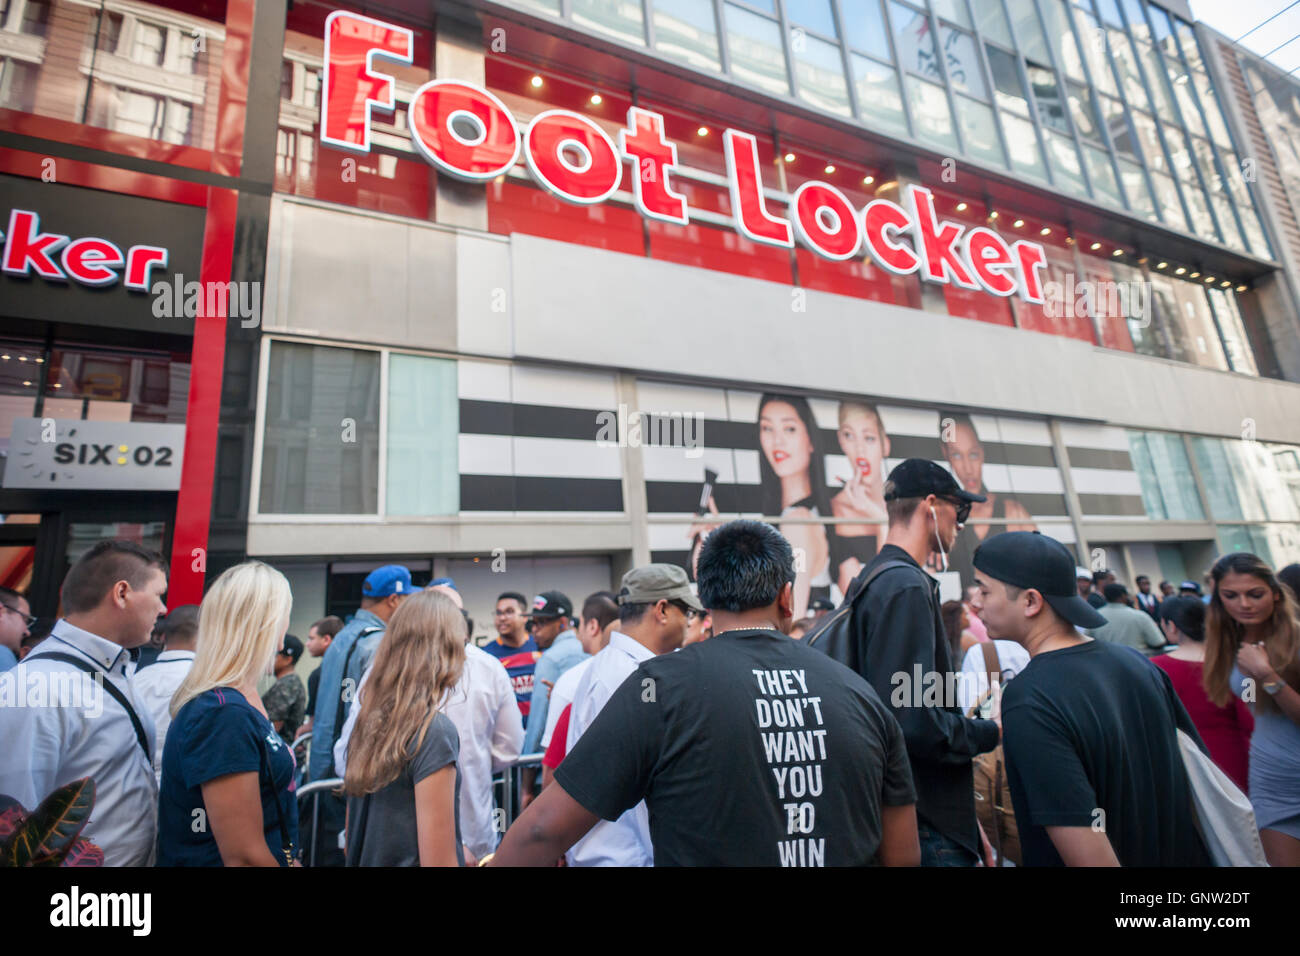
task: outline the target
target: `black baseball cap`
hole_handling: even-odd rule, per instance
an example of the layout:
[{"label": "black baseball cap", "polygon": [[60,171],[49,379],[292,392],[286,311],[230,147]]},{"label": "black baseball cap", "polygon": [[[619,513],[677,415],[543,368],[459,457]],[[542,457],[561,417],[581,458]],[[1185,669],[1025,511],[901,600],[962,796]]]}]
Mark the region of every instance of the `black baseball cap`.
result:
[{"label": "black baseball cap", "polygon": [[568,597],[559,591],[545,591],[534,597],[530,611],[523,616],[537,620],[542,620],[560,617],[570,617],[572,613],[572,603]]},{"label": "black baseball cap", "polygon": [[1079,627],[1098,628],[1107,624],[1107,619],[1078,595],[1075,560],[1070,551],[1058,541],[1039,532],[1021,532],[994,534],[976,548],[973,559],[974,567],[997,581],[1021,588],[1032,588],[1039,591],[1050,606],[1067,621]]},{"label": "black baseball cap", "polygon": [[941,497],[955,498],[968,502],[985,502],[986,496],[969,492],[963,489],[947,469],[928,459],[910,458],[900,463],[889,473],[884,488],[885,501],[909,498],[923,498],[931,494]]},{"label": "black baseball cap", "polygon": [[300,639],[294,635],[290,634],[286,634],[283,639],[283,646],[279,653],[290,657],[296,666],[301,657],[304,649],[304,645]]}]

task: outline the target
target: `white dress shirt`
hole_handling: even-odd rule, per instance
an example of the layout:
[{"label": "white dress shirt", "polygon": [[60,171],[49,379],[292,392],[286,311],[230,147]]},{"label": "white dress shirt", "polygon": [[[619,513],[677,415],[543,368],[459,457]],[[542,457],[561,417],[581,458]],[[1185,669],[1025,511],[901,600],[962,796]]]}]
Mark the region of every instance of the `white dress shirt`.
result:
[{"label": "white dress shirt", "polygon": [[540,749],[544,752],[548,749],[559,719],[565,707],[571,704],[580,681],[595,657],[588,657],[562,674],[555,683],[550,695],[550,703],[545,727],[540,744]]},{"label": "white dress shirt", "polygon": [[[104,851],[107,866],[151,865],[155,848],[158,787],[151,761],[154,738],[153,718],[134,693],[130,655],[122,646],[59,620],[48,637],[14,668],[0,675],[0,739],[5,753],[0,765],[0,792],[12,796],[31,812],[57,787],[90,776],[95,782],[95,802],[82,835]],[[85,659],[115,685],[132,704],[143,727],[150,754],[141,749],[130,718],[120,704],[101,689],[97,677],[46,656],[60,652]]]},{"label": "white dress shirt", "polygon": [[[653,652],[626,634],[614,630],[607,646],[592,658],[574,693],[567,739],[566,753],[570,752],[620,685],[642,662],[655,656]],[[601,821],[571,847],[565,855],[569,866],[653,866],[653,848],[650,840],[647,809],[644,800],[622,814],[616,821]]]},{"label": "white dress shirt", "polygon": [[[508,673],[497,658],[473,645],[467,645],[465,666],[461,678],[448,694],[440,708],[455,725],[460,739],[457,765],[460,776],[460,825],[462,841],[477,858],[493,852],[501,835],[493,821],[494,809],[492,774],[519,758],[524,738],[522,718]],[[361,708],[360,704],[368,679],[368,672],[358,688],[357,696],[334,749],[334,760],[341,776],[345,774],[348,742]]]},{"label": "white dress shirt", "polygon": [[156,741],[154,755],[155,776],[161,782],[161,762],[166,733],[171,722],[170,705],[172,697],[190,670],[195,657],[195,652],[186,650],[168,650],[160,653],[154,662],[145,668],[136,671],[133,681],[136,696],[142,707],[148,710],[154,721]]}]

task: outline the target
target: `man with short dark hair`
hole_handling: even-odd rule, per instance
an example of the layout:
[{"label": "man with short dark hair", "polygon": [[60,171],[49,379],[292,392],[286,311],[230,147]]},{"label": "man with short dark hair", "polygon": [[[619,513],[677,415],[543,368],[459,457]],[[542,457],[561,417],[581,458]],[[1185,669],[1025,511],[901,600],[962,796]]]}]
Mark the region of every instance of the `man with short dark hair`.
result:
[{"label": "man with short dark hair", "polygon": [[496,639],[484,645],[482,649],[500,660],[510,678],[525,727],[528,727],[536,663],[541,654],[536,642],[527,630],[527,599],[518,592],[508,591],[499,595],[493,613],[493,623],[498,635]]},{"label": "man with short dark hair", "polygon": [[[593,658],[608,644],[609,636],[606,626],[619,620],[619,608],[616,597],[610,591],[598,591],[588,596],[582,606],[577,634],[579,640],[587,655],[566,671],[556,680],[550,691],[546,723],[539,745],[543,752],[550,747],[552,737],[562,713],[571,703],[579,681]],[[543,766],[543,781],[547,780],[545,760]],[[566,740],[568,722],[564,723]]]},{"label": "man with short dark hair", "polygon": [[1137,608],[1152,618],[1153,622],[1159,625],[1158,609],[1160,601],[1152,591],[1149,577],[1145,575],[1140,575],[1135,578],[1137,590],[1135,597]]},{"label": "man with short dark hair", "polygon": [[[306,649],[309,655],[314,658],[322,658],[328,649],[334,637],[342,630],[344,623],[341,618],[331,615],[316,622],[309,628]],[[314,714],[316,709],[321,668],[318,664],[310,673],[307,682],[308,700],[305,721],[299,732],[304,734],[312,730]]]},{"label": "man with short dark hair", "polygon": [[1127,589],[1119,583],[1111,583],[1104,586],[1105,604],[1097,610],[1104,623],[1085,631],[1086,636],[1105,642],[1124,645],[1146,653],[1164,647],[1166,641],[1159,627],[1146,614],[1130,606]]},{"label": "man with short dark hair", "polygon": [[56,788],[85,776],[95,779],[95,803],[82,835],[104,850],[106,866],[150,865],[154,852],[158,789],[153,767],[154,724],[135,694],[130,650],[147,642],[159,616],[165,614],[166,566],[159,555],[129,541],[106,540],[93,545],[74,563],[64,579],[61,596],[64,613],[47,639],[14,667],[0,675],[0,736],[5,756],[0,761],[0,792],[10,795],[31,812]]},{"label": "man with short dark hair", "polygon": [[162,754],[171,720],[170,705],[172,697],[192,667],[196,651],[199,614],[199,605],[182,605],[171,610],[156,626],[155,633],[162,633],[163,649],[150,667],[138,669],[133,680],[137,696],[154,719],[156,740],[154,756],[155,775],[160,781]]},{"label": "man with short dark hair", "polygon": [[1100,610],[1107,603],[1104,593],[1104,589],[1108,584],[1115,583],[1116,577],[1112,571],[1103,569],[1092,572],[1092,586],[1086,600],[1094,608]]},{"label": "man with short dark hair", "polygon": [[29,626],[36,621],[30,612],[30,607],[25,597],[21,593],[6,587],[0,587],[0,673],[14,667],[20,658],[20,649],[22,642],[29,634]]},{"label": "man with short dark hair", "polygon": [[1057,541],[1038,533],[1010,532],[988,539],[975,551],[974,564],[990,637],[1018,642],[1030,655],[1030,663],[1007,685],[1001,699],[1008,781],[1015,810],[1024,866],[1206,866],[1210,863],[1196,828],[1191,792],[1175,730],[1181,729],[1205,750],[1167,675],[1128,648],[1080,637],[1074,627],[1101,628],[1105,619],[1078,596],[1069,576],[1073,561],[1068,550]]},{"label": "man with short dark hair", "polygon": [[[888,476],[884,494],[889,523],[884,546],[853,582],[851,592],[867,589],[854,603],[847,642],[825,637],[826,630],[812,636],[810,644],[859,673],[892,708],[906,739],[917,796],[917,814],[922,866],[976,866],[982,855],[987,865],[993,865],[992,851],[976,819],[972,757],[996,748],[1000,731],[995,721],[964,717],[957,704],[955,666],[941,616],[938,582],[922,569],[931,552],[938,552],[944,561],[973,502],[985,498],[958,485],[948,470],[929,460],[913,458],[900,463]],[[945,690],[940,702],[925,699],[920,687],[937,685]]]},{"label": "man with short dark hair", "polygon": [[273,668],[276,683],[261,696],[267,718],[285,742],[292,744],[306,712],[307,700],[306,688],[295,669],[304,651],[304,645],[299,638],[291,634],[285,634],[281,648],[274,659]]},{"label": "man with short dark hair", "polygon": [[602,655],[613,655],[638,622],[658,637],[638,667],[620,683],[556,771],[555,780],[508,831],[494,862],[507,865],[546,865],[593,830],[599,820],[614,821],[645,801],[656,866],[776,866],[915,865],[919,857],[911,781],[902,733],[884,705],[862,678],[784,635],[793,618],[794,557],[789,544],[773,527],[756,521],[733,521],[713,531],[702,545],[697,567],[700,601],[710,608],[716,630],[711,638],[668,654],[685,630],[685,611],[695,600],[684,572],[675,566],[654,565],[628,573],[621,601],[627,614]]}]

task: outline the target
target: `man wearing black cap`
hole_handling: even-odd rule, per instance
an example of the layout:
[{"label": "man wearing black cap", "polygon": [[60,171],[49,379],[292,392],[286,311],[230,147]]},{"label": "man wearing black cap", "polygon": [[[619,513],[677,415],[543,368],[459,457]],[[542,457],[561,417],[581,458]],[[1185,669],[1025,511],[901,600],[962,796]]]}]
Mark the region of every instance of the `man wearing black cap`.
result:
[{"label": "man wearing black cap", "polygon": [[[813,635],[812,645],[860,673],[891,706],[904,732],[916,791],[922,866],[974,866],[982,857],[992,866],[992,853],[980,829],[975,812],[972,757],[996,748],[1001,730],[994,721],[966,718],[957,706],[950,649],[940,614],[939,583],[921,568],[931,553],[937,551],[945,561],[972,502],[984,501],[984,496],[963,490],[948,471],[932,461],[914,458],[903,461],[888,475],[884,495],[889,524],[884,546],[851,586],[852,622],[845,641]],[[955,690],[937,702],[909,689],[919,682]],[[853,598],[865,585],[867,591],[859,598]]]},{"label": "man wearing black cap", "polygon": [[[541,653],[535,664],[531,701],[523,749],[524,754],[535,753],[542,749],[540,742],[546,726],[551,688],[563,673],[587,657],[571,621],[573,606],[569,598],[561,592],[552,589],[534,597],[531,613],[525,615],[532,623],[531,635]],[[521,809],[532,799],[537,770],[528,766],[521,773]]]},{"label": "man wearing black cap", "polygon": [[286,634],[283,639],[283,646],[274,658],[273,666],[276,683],[263,694],[263,704],[268,718],[285,743],[292,743],[305,717],[307,701],[307,689],[295,670],[304,650],[303,642],[293,634]]},{"label": "man wearing black cap", "polygon": [[1034,532],[1010,532],[988,539],[975,551],[974,564],[989,636],[1018,642],[1030,653],[1030,662],[1007,687],[1001,698],[1005,752],[1024,865],[1113,866],[1206,866],[1210,862],[1195,826],[1191,792],[1175,732],[1181,728],[1205,750],[1167,675],[1132,649],[1082,637],[1074,627],[1099,628],[1106,620],[1076,593],[1071,553],[1056,540]]}]

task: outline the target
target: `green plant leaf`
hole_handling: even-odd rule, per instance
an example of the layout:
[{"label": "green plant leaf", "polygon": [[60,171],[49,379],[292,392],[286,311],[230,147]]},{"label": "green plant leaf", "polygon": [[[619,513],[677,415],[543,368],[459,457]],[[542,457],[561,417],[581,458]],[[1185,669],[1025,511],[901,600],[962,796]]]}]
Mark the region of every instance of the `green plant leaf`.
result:
[{"label": "green plant leaf", "polygon": [[95,785],[92,779],[87,777],[69,783],[57,789],[43,800],[39,807],[30,814],[11,838],[12,855],[9,866],[58,866],[72,847],[88,819],[94,804]]}]

